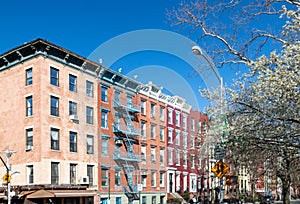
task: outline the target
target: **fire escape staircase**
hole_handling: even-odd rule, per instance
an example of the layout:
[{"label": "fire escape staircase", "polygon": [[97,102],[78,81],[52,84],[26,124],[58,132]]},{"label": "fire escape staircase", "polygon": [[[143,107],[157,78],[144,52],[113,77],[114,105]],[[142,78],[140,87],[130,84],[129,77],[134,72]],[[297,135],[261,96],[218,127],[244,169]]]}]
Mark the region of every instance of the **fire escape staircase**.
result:
[{"label": "fire escape staircase", "polygon": [[[116,149],[114,153],[113,158],[118,165],[122,168],[128,185],[123,187],[125,194],[131,202],[134,200],[139,200],[139,194],[137,186],[138,181],[139,181],[138,177],[139,173],[139,165],[140,159],[138,155],[134,151],[134,145],[139,144],[138,136],[141,136],[136,129],[133,124],[133,120],[137,120],[136,115],[139,111],[137,108],[133,108],[132,106],[128,107],[128,105],[121,105],[120,101],[114,100],[113,103],[115,113],[119,118],[124,120],[125,127],[120,128],[120,124],[114,124],[113,129],[115,136],[115,143],[119,148]],[[124,145],[126,152],[120,151],[120,146]],[[136,173],[136,179],[134,179],[134,170]]]}]

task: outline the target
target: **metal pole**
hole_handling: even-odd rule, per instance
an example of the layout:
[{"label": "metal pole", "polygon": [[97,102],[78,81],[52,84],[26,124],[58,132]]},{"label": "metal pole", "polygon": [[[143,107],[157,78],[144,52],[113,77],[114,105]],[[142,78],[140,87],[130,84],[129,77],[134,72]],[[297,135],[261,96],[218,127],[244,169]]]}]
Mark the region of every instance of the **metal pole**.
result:
[{"label": "metal pole", "polygon": [[[193,46],[192,48],[192,52],[197,55],[200,56],[202,56],[207,62],[211,68],[215,75],[218,80],[219,80],[220,84],[220,106],[221,116],[222,118],[223,110],[223,93],[222,95],[223,89],[223,79],[219,75],[215,69],[215,67],[207,57],[202,51],[200,47],[198,46]],[[220,203],[224,202],[223,201],[223,178],[222,178],[219,180],[220,184]],[[222,144],[223,142],[223,131],[220,136],[221,142]]]},{"label": "metal pole", "polygon": [[[10,169],[11,171],[10,164],[10,159],[11,153],[8,149],[5,153],[6,153],[6,163],[8,176],[10,173]],[[10,180],[7,184],[7,196],[8,204],[11,204],[11,200],[10,193],[11,187]]]}]

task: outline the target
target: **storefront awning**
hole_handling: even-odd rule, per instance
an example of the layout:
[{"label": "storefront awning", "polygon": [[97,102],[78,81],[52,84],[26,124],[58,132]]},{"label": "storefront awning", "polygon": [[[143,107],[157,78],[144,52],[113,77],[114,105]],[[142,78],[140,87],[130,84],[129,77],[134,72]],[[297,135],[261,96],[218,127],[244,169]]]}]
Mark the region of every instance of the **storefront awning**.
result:
[{"label": "storefront awning", "polygon": [[95,196],[97,192],[90,190],[91,191],[87,190],[38,190],[36,191],[28,191],[20,193],[20,195],[26,196],[27,199],[48,198],[59,197],[84,197]]},{"label": "storefront awning", "polygon": [[36,191],[28,195],[27,196],[28,199],[39,198],[49,198],[54,197],[54,194],[52,192],[45,190],[39,190],[37,191]]},{"label": "storefront awning", "polygon": [[51,191],[54,195],[54,197],[82,197],[95,196],[96,194],[96,192],[95,191],[81,190],[53,190]]}]

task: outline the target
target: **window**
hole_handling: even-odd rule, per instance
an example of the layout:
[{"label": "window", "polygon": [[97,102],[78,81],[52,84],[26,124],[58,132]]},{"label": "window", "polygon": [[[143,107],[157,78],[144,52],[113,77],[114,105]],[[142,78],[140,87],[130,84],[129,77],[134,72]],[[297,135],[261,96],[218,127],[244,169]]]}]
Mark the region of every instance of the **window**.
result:
[{"label": "window", "polygon": [[33,165],[29,165],[25,168],[27,168],[27,174],[28,184],[33,184],[34,182],[34,174]]},{"label": "window", "polygon": [[69,115],[77,115],[77,103],[70,101],[69,102]]},{"label": "window", "polygon": [[116,197],[116,204],[122,204],[122,202],[121,197]]},{"label": "window", "polygon": [[176,145],[180,145],[180,133],[177,129],[176,132],[175,139]]},{"label": "window", "polygon": [[75,92],[77,92],[77,77],[73,75],[69,74],[69,90]]},{"label": "window", "polygon": [[108,156],[108,138],[102,138],[101,144],[102,146],[102,150],[101,148],[102,152],[102,156]]},{"label": "window", "polygon": [[119,130],[120,128],[120,117],[117,112],[116,114],[115,112],[114,123],[114,127]]},{"label": "window", "polygon": [[118,104],[120,101],[120,91],[118,90],[114,90],[114,99]]},{"label": "window", "polygon": [[89,185],[92,186],[93,184],[93,172],[94,166],[92,165],[87,165],[87,175],[89,178]]},{"label": "window", "polygon": [[202,164],[201,157],[198,157],[198,169],[201,169],[202,168]]},{"label": "window", "polygon": [[86,123],[89,124],[93,124],[93,108],[92,107],[88,107],[87,105],[86,110]]},{"label": "window", "polygon": [[108,87],[107,86],[103,86],[102,84],[101,89],[101,101],[104,102],[108,102]]},{"label": "window", "polygon": [[151,162],[154,163],[156,162],[156,148],[155,147],[151,147]]},{"label": "window", "polygon": [[142,196],[142,204],[146,204],[147,202],[147,197],[146,196]]},{"label": "window", "polygon": [[168,162],[169,164],[173,164],[173,149],[168,149]]},{"label": "window", "polygon": [[75,132],[70,132],[69,137],[70,135],[70,152],[77,152],[77,133]]},{"label": "window", "polygon": [[142,139],[146,139],[146,123],[147,122],[143,121],[141,123],[141,133]]},{"label": "window", "polygon": [[169,127],[168,132],[168,143],[173,143],[173,129],[170,129]]},{"label": "window", "polygon": [[183,133],[183,145],[185,149],[187,146],[187,133]]},{"label": "window", "polygon": [[162,106],[160,106],[160,120],[163,121],[164,121],[164,116],[165,118],[164,114],[164,110],[166,109]]},{"label": "window", "polygon": [[103,204],[108,204],[109,203],[108,198],[101,198],[101,199],[100,203]]},{"label": "window", "polygon": [[164,153],[165,155],[165,150],[164,149],[160,149],[160,161],[161,165],[164,165],[164,160],[165,156]]},{"label": "window", "polygon": [[183,154],[183,164],[186,168],[187,166],[187,153],[185,151]]},{"label": "window", "polygon": [[197,180],[196,176],[192,175],[190,175],[190,191],[192,192],[196,192],[197,191],[197,187],[196,189],[197,185]]},{"label": "window", "polygon": [[76,184],[76,166],[78,165],[74,164],[70,164],[70,184]]},{"label": "window", "polygon": [[33,101],[32,96],[28,96],[27,98],[26,96],[26,114],[27,118],[28,116],[32,116],[33,114]]},{"label": "window", "polygon": [[156,196],[152,196],[151,202],[152,204],[156,204]]},{"label": "window", "polygon": [[192,156],[191,159],[191,168],[195,168],[195,156]]},{"label": "window", "polygon": [[176,110],[176,119],[175,117],[176,122],[176,126],[180,126],[180,112],[177,112]]},{"label": "window", "polygon": [[180,165],[180,150],[176,150],[176,165]]},{"label": "window", "polygon": [[108,129],[108,111],[106,110],[101,110],[101,127],[107,129]]},{"label": "window", "polygon": [[160,187],[164,187],[165,185],[164,181],[165,179],[165,173],[164,172],[160,172]]},{"label": "window", "polygon": [[183,115],[183,127],[185,131],[187,128],[187,116],[185,115]]},{"label": "window", "polygon": [[195,122],[193,118],[191,120],[191,130],[194,131],[195,129]]},{"label": "window", "polygon": [[51,128],[51,134],[50,132],[51,136],[51,149],[54,150],[59,150],[59,130],[54,128]]},{"label": "window", "polygon": [[26,129],[26,151],[28,151],[32,149],[33,145],[33,128],[28,128],[30,129]]},{"label": "window", "polygon": [[26,86],[32,85],[32,68],[28,68],[30,69],[26,69]]},{"label": "window", "polygon": [[173,115],[173,110],[172,109],[168,109],[168,122],[169,124],[173,124],[173,123],[172,119],[173,121],[173,116],[172,113]]},{"label": "window", "polygon": [[164,136],[165,138],[164,134],[165,128],[161,126],[160,129],[160,141],[164,141]]},{"label": "window", "polygon": [[145,100],[141,100],[141,113],[142,115],[146,115],[146,101]]},{"label": "window", "polygon": [[201,121],[198,121],[198,133],[201,133]]},{"label": "window", "polygon": [[57,86],[59,86],[59,70],[55,68],[51,67],[50,68],[50,84]]},{"label": "window", "polygon": [[141,146],[141,157],[142,161],[146,161],[146,146]]},{"label": "window", "polygon": [[151,187],[156,187],[156,173],[157,172],[153,171],[151,173]]},{"label": "window", "polygon": [[191,149],[194,149],[195,147],[195,138],[193,137],[191,137]]},{"label": "window", "polygon": [[151,124],[151,139],[155,139],[156,137],[156,125],[155,124]]},{"label": "window", "polygon": [[94,137],[91,135],[87,135],[87,154],[94,154]]},{"label": "window", "polygon": [[129,108],[133,108],[133,96],[128,95],[127,98],[127,107]]},{"label": "window", "polygon": [[86,96],[90,97],[94,97],[94,84],[92,82],[88,81],[86,81]]},{"label": "window", "polygon": [[54,185],[58,185],[59,183],[59,163],[55,162],[51,162],[51,184]]},{"label": "window", "polygon": [[119,170],[115,170],[115,185],[117,186],[121,186],[121,171]]},{"label": "window", "polygon": [[142,170],[142,178],[141,179],[142,187],[145,187],[143,188],[147,187],[147,170]]},{"label": "window", "polygon": [[108,186],[108,169],[106,169],[102,168],[101,171],[101,185],[104,186]]},{"label": "window", "polygon": [[155,104],[153,103],[151,103],[151,110],[150,108],[151,112],[151,117],[154,118],[155,118]]},{"label": "window", "polygon": [[52,96],[50,98],[50,115],[55,116],[59,116],[59,98]]}]

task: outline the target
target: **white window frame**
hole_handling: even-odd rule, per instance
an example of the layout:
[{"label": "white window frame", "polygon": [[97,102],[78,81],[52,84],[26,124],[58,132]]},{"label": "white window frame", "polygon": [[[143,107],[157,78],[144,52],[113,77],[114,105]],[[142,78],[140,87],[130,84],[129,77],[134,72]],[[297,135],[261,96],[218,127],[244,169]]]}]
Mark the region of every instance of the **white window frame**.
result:
[{"label": "white window frame", "polygon": [[175,111],[175,120],[176,122],[175,123],[177,127],[180,127],[180,112],[179,111]]}]

